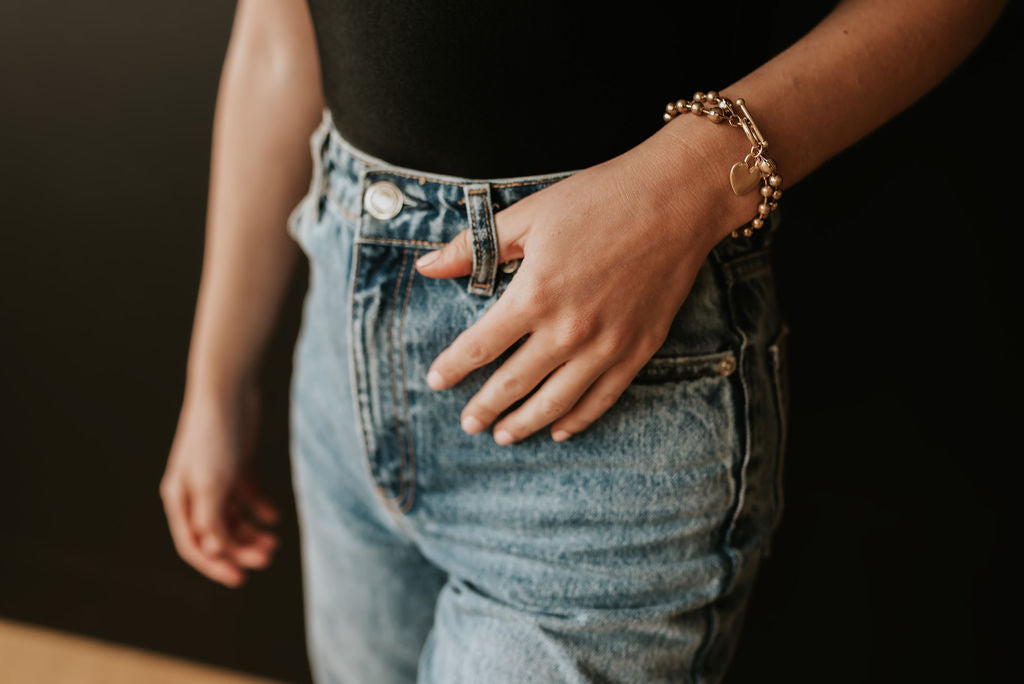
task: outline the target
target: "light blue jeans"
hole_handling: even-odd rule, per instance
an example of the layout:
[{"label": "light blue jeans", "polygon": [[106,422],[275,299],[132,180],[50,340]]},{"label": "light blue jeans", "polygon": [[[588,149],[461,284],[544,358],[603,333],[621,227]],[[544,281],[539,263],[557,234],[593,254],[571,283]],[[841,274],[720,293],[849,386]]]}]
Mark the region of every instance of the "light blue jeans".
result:
[{"label": "light blue jeans", "polygon": [[[459,426],[462,407],[523,340],[452,388],[434,392],[424,379],[431,361],[501,296],[516,270],[497,255],[493,213],[574,172],[501,179],[459,178],[396,166],[363,153],[341,138],[327,112],[312,138],[313,174],[310,191],[293,210],[287,228],[310,262],[310,281],[294,356],[290,411],[292,463],[300,525],[308,651],[317,684],[588,682],[712,682],[721,680],[736,644],[753,580],[782,510],[781,475],[787,416],[786,323],[780,314],[770,257],[777,220],[749,238],[725,238],[710,252],[664,343],[612,408],[586,430],[559,444],[543,429],[515,444],[499,447],[488,431],[469,436]],[[445,279],[417,276],[414,260],[473,226],[475,267],[469,276]]]}]

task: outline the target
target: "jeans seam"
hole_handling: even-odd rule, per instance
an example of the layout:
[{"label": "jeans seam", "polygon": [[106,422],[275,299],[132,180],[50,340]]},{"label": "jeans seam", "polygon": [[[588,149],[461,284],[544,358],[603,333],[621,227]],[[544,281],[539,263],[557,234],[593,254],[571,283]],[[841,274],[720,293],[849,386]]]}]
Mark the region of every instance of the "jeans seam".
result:
[{"label": "jeans seam", "polygon": [[403,259],[395,284],[387,327],[388,351],[388,364],[391,382],[394,418],[394,427],[396,439],[401,453],[401,463],[399,475],[399,491],[397,495],[387,495],[388,501],[393,502],[398,501],[404,498],[407,485],[405,478],[407,456],[405,450],[404,431],[401,424],[401,416],[398,398],[398,383],[396,375],[394,332],[395,314],[398,304],[399,293],[408,259],[408,251],[403,249]]},{"label": "jeans seam", "polygon": [[[403,414],[405,422],[405,435],[406,439],[404,447],[407,453],[406,464],[407,472],[403,470],[403,482],[407,477],[408,483],[408,499],[402,503],[399,510],[404,513],[411,509],[415,496],[415,485],[416,461],[413,435],[408,410],[408,396],[404,357],[404,346],[403,342],[404,319],[411,293],[413,280],[417,269],[412,268],[407,283],[402,309],[399,318],[399,335],[400,373],[402,384]],[[419,251],[415,250],[413,256],[414,260],[418,257]]]},{"label": "jeans seam", "polygon": [[[363,456],[362,461],[371,484],[379,491],[382,490],[377,483],[370,460],[367,432],[366,418],[361,399],[360,365],[357,358],[364,346],[362,339],[356,335],[356,326],[357,318],[355,310],[355,296],[359,273],[361,248],[354,241],[354,261],[349,286],[349,328],[350,350],[349,356],[350,366],[350,385],[353,403],[359,427]],[[360,226],[357,222],[357,240]]]},{"label": "jeans seam", "polygon": [[407,246],[422,246],[434,248],[440,245],[448,244],[443,241],[433,241],[410,239],[378,237],[362,237],[358,239],[360,244],[377,244]]},{"label": "jeans seam", "polygon": [[740,557],[731,547],[731,536],[741,511],[746,487],[746,470],[749,462],[751,449],[750,440],[750,390],[747,383],[747,375],[744,364],[748,357],[749,341],[747,335],[737,321],[734,299],[735,283],[727,264],[719,263],[718,276],[725,284],[725,296],[730,329],[740,336],[740,344],[737,361],[736,382],[742,394],[742,421],[735,421],[734,425],[743,424],[743,437],[739,471],[735,477],[736,483],[736,491],[731,514],[722,531],[718,551],[728,564],[728,577],[723,581],[721,589],[708,605],[708,622],[705,632],[705,637],[694,658],[691,675],[695,682],[699,682],[704,659],[714,637],[714,601],[730,592],[740,572]]}]

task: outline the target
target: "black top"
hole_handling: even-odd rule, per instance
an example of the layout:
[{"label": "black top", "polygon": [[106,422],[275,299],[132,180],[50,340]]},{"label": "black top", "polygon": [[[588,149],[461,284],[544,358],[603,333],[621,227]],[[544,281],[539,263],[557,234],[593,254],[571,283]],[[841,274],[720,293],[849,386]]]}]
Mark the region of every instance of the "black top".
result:
[{"label": "black top", "polygon": [[580,169],[604,161],[638,144],[661,126],[664,103],[704,90],[723,88],[772,56],[757,50],[759,27],[767,23],[771,2],[742,0],[704,0],[692,3],[633,0],[612,12],[601,12],[597,1],[383,0],[308,0],[317,38],[326,101],[340,134],[355,146],[388,162],[421,170],[477,178],[494,178]]}]

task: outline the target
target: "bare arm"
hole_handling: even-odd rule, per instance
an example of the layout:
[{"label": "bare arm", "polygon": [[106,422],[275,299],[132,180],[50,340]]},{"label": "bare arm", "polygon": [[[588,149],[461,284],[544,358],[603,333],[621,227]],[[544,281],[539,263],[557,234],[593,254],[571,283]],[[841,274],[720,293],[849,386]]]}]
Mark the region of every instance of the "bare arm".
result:
[{"label": "bare arm", "polygon": [[264,568],[277,544],[276,535],[253,524],[253,518],[269,525],[278,519],[278,511],[258,487],[250,464],[260,401],[255,377],[299,250],[286,229],[286,219],[308,186],[311,170],[308,140],[321,115],[323,103],[316,43],[305,0],[240,0],[222,73],[215,116],[204,260],[189,354],[185,397],[160,490],[174,544],[180,556],[203,574],[226,585],[237,586],[244,581],[245,568]]},{"label": "bare arm", "polygon": [[288,214],[306,190],[310,178],[309,136],[320,119],[323,103],[316,45],[304,0],[266,2],[240,0],[220,84],[215,114],[205,254],[188,366],[187,394],[222,401],[236,399],[242,387],[252,383],[299,250],[284,228]]},{"label": "bare arm", "polygon": [[[827,160],[864,137],[914,103],[952,72],[983,39],[1005,6],[1005,0],[844,0],[808,34],[756,70],[719,91],[725,97],[746,99],[754,117],[769,142],[769,154],[776,162],[787,187],[791,187]],[[712,124],[702,117],[680,116],[648,141],[657,143],[668,157],[677,156],[682,146],[699,143],[719,185],[717,195],[725,209],[726,223],[710,225],[712,244],[754,216],[755,194],[737,197],[730,192],[726,180],[729,166],[743,157],[749,144],[740,131]],[[690,98],[693,93],[680,93],[680,97]],[[702,87],[714,90],[715,83]]]}]

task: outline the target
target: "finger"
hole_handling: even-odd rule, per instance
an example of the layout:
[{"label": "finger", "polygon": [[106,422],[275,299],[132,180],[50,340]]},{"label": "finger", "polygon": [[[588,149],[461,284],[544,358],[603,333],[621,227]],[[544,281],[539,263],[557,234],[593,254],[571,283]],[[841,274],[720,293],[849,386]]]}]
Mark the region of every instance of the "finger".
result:
[{"label": "finger", "polygon": [[[467,403],[461,414],[461,425],[468,434],[475,434],[482,431],[515,401],[528,394],[553,371],[568,360],[569,354],[540,333],[534,333],[491,375],[481,388]],[[581,394],[585,387],[580,389]]]},{"label": "finger", "polygon": [[590,386],[599,378],[608,366],[608,358],[597,360],[596,356],[589,359],[579,358],[571,359],[562,365],[544,381],[539,390],[514,411],[501,419],[494,427],[494,441],[500,445],[506,445],[523,439],[571,411]]},{"label": "finger", "polygon": [[[442,247],[425,254],[416,261],[416,265],[420,272],[428,277],[445,278],[467,275],[472,272],[474,243],[472,227],[460,232],[450,241]],[[519,240],[522,231],[516,228],[507,220],[504,210],[493,214],[497,242],[498,264],[523,257],[523,253]]]},{"label": "finger", "polygon": [[459,334],[433,361],[427,375],[428,385],[435,390],[441,390],[456,384],[472,371],[492,361],[531,330],[527,315],[519,314],[513,304],[514,298],[506,295],[495,301],[476,322]]},{"label": "finger", "polygon": [[262,568],[268,564],[277,546],[277,538],[275,534],[267,530],[260,529],[242,515],[240,510],[234,509],[227,518],[227,525],[230,535],[226,555],[239,566],[251,568]]},{"label": "finger", "polygon": [[436,278],[446,278],[469,275],[472,271],[473,237],[472,228],[460,232],[450,241],[442,247],[426,253],[417,259],[416,266],[423,275]]},{"label": "finger", "polygon": [[226,501],[220,486],[212,483],[205,483],[192,488],[190,517],[192,529],[199,539],[200,550],[210,557],[217,557],[226,551],[229,539],[228,531],[225,525]]},{"label": "finger", "polygon": [[280,517],[280,511],[271,500],[259,487],[251,474],[247,474],[238,481],[237,495],[242,504],[257,520],[268,525],[276,523]]},{"label": "finger", "polygon": [[611,408],[618,400],[636,376],[645,361],[632,360],[616,364],[603,373],[587,390],[572,409],[551,426],[551,436],[556,441],[564,441],[587,428]]},{"label": "finger", "polygon": [[219,559],[211,559],[200,550],[195,536],[190,526],[188,513],[190,506],[189,497],[183,486],[171,486],[161,492],[165,513],[167,517],[172,538],[175,548],[181,558],[194,568],[209,578],[229,586],[236,586],[244,580],[244,575],[231,564]]}]

